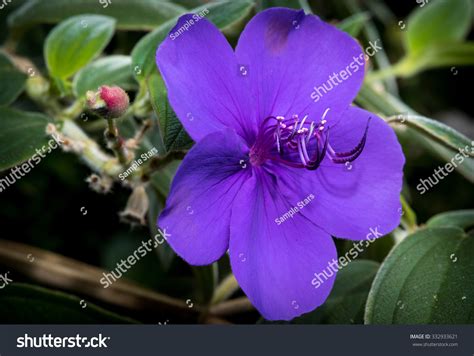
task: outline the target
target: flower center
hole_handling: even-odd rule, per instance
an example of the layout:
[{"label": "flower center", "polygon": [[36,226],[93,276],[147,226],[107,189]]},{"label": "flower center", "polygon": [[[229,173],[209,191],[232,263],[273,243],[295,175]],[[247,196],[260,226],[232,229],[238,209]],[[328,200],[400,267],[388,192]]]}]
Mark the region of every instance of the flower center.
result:
[{"label": "flower center", "polygon": [[300,121],[298,115],[294,115],[290,118],[286,118],[282,116],[270,116],[263,120],[258,133],[256,141],[250,151],[249,158],[251,164],[255,166],[260,166],[268,159],[296,168],[305,168],[309,170],[316,170],[327,155],[334,163],[343,164],[354,161],[362,152],[365,146],[369,125],[371,118],[369,118],[362,138],[358,144],[352,150],[345,152],[336,152],[329,143],[329,134],[330,128],[327,124],[326,117],[329,111],[329,107],[324,113],[319,123],[308,121],[308,115],[304,116]]}]

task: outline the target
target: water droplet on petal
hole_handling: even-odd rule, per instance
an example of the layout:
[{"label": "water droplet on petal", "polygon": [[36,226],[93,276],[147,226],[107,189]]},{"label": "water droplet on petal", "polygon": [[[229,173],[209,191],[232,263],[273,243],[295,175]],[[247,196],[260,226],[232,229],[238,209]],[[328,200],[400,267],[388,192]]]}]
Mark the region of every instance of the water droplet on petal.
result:
[{"label": "water droplet on petal", "polygon": [[191,215],[194,214],[194,211],[191,206],[187,206],[186,210],[190,216]]},{"label": "water droplet on petal", "polygon": [[349,171],[352,170],[353,166],[352,166],[351,162],[346,162],[345,165],[345,169]]},{"label": "water droplet on petal", "polygon": [[299,305],[296,300],[293,300],[291,303],[292,307],[296,310],[299,309]]},{"label": "water droplet on petal", "polygon": [[245,254],[242,253],[241,252],[238,256],[241,262],[245,262],[246,260]]},{"label": "water droplet on petal", "polygon": [[239,71],[240,75],[245,76],[247,76],[248,72],[248,67],[245,65],[240,65],[239,67]]},{"label": "water droplet on petal", "polygon": [[293,26],[296,30],[300,28],[300,26],[297,20],[294,20],[292,23]]},{"label": "water droplet on petal", "polygon": [[402,208],[398,208],[398,212],[402,217],[404,214],[404,212]]},{"label": "water droplet on petal", "polygon": [[189,121],[193,121],[194,119],[194,117],[191,112],[189,112],[186,114],[186,118],[187,117]]},{"label": "water droplet on petal", "polygon": [[240,166],[244,169],[247,167],[247,164],[245,160],[240,160],[239,162]]}]

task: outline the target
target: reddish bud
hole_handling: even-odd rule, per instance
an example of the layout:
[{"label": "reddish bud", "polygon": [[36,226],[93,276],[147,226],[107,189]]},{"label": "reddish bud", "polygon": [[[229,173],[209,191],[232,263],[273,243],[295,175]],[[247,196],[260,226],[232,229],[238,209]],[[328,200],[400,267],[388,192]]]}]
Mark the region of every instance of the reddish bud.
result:
[{"label": "reddish bud", "polygon": [[104,85],[99,88],[98,92],[89,91],[86,95],[88,107],[108,119],[118,118],[124,115],[129,106],[129,98],[127,93],[122,88],[115,86],[106,86]]}]

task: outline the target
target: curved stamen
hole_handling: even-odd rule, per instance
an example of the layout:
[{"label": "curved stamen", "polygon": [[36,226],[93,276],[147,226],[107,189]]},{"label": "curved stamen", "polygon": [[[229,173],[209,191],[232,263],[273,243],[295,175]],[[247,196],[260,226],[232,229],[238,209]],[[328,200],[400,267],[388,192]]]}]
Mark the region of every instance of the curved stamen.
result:
[{"label": "curved stamen", "polygon": [[351,150],[346,152],[338,153],[331,149],[331,158],[334,163],[342,164],[353,161],[359,157],[365,147],[368,131],[369,126],[371,119],[369,116],[363,136],[357,146]]},{"label": "curved stamen", "polygon": [[[329,145],[329,131],[330,127],[326,127],[327,122],[326,117],[330,109],[325,110],[319,123],[313,122],[308,122],[308,115],[305,115],[301,121],[297,114],[287,119],[282,116],[269,116],[262,121],[256,143],[252,149],[256,163],[261,164],[266,158],[288,166],[296,168],[305,168],[309,170],[316,170],[327,155],[334,163],[344,163],[354,161],[362,152],[365,146],[368,133],[369,125],[371,118],[369,118],[363,135],[358,144],[351,150],[344,152],[335,152],[333,148]],[[298,157],[300,162],[293,162],[298,160]]]}]

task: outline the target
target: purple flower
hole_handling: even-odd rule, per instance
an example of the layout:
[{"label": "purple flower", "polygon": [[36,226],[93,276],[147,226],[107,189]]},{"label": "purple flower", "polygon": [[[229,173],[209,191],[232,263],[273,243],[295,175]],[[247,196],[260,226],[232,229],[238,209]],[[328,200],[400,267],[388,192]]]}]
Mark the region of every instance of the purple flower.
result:
[{"label": "purple flower", "polygon": [[393,130],[377,115],[350,105],[363,82],[365,61],[362,50],[354,39],[315,16],[284,8],[273,8],[258,14],[246,26],[234,51],[216,27],[203,18],[190,24],[193,15],[182,16],[171,33],[176,34],[187,23],[187,31],[164,41],[157,51],[157,63],[168,89],[170,103],[187,131],[197,143],[188,153],[176,174],[166,206],[157,223],[171,234],[168,241],[176,253],[192,265],[205,265],[216,261],[228,250],[233,271],[240,286],[266,320],[288,320],[314,309],[324,303],[334,283],[335,273],[318,286],[314,279],[338,258],[332,236],[354,240],[364,240],[375,230],[384,234],[393,230],[400,222],[400,203],[404,158]]}]

